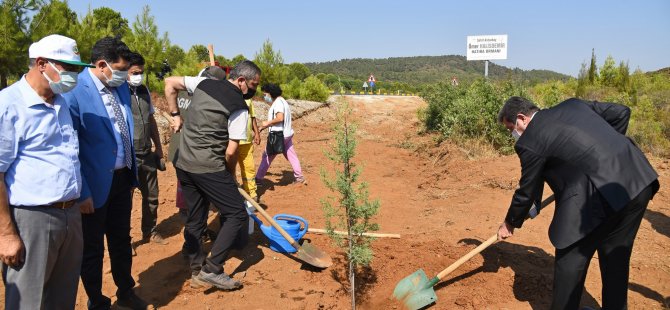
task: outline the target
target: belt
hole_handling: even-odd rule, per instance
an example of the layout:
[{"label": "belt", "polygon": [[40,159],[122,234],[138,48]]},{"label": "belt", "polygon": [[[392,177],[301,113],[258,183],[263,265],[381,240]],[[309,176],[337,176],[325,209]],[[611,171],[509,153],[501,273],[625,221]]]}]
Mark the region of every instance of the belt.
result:
[{"label": "belt", "polygon": [[60,209],[67,209],[71,207],[75,204],[76,200],[69,200],[71,201],[57,202],[47,205],[44,206],[46,207],[50,207]]}]

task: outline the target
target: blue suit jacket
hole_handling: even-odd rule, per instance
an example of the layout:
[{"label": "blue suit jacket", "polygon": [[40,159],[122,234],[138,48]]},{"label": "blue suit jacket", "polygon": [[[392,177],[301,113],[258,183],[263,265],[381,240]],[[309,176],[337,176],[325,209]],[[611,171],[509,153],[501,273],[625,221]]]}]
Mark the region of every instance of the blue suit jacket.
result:
[{"label": "blue suit jacket", "polygon": [[[107,200],[111,188],[116,158],[117,145],[113,131],[113,125],[97,88],[89,73],[85,70],[78,75],[78,84],[72,91],[62,94],[69,106],[73,122],[74,129],[78,132],[79,144],[79,154],[83,184],[81,195],[79,201],[92,197],[95,208],[100,208]],[[132,186],[138,186],[137,171],[134,153],[133,138],[133,124],[129,86],[125,83],[115,88],[121,100],[121,105],[126,111],[126,121],[131,135],[130,139],[132,150],[133,158],[132,169],[133,173]]]}]

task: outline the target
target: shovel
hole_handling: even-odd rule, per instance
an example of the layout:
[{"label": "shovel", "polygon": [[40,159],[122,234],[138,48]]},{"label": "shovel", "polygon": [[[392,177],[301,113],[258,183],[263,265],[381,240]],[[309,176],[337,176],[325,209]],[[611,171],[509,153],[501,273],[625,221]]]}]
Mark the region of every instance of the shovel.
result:
[{"label": "shovel", "polygon": [[296,257],[306,263],[319,268],[327,268],[332,265],[332,260],[329,255],[311,244],[305,240],[302,246],[297,242],[279,225],[274,220],[263,208],[246,193],[243,189],[239,188],[240,194],[255,207],[255,208],[263,217],[267,221],[297,250]]},{"label": "shovel", "polygon": [[[433,288],[438,282],[468,260],[482,251],[497,241],[497,233],[487,240],[445,269],[429,280],[425,272],[421,269],[418,270],[400,281],[396,286],[393,293],[393,297],[403,303],[407,309],[416,310],[427,306],[437,301],[437,297]],[[549,204],[554,201],[554,195],[551,195],[541,203],[540,210]]]}]

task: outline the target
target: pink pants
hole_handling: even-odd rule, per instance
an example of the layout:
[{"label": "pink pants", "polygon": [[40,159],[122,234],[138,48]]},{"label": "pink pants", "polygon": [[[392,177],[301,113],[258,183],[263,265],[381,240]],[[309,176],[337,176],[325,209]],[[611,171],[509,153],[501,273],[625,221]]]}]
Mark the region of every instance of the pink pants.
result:
[{"label": "pink pants", "polygon": [[[292,167],[296,180],[303,180],[304,178],[302,172],[300,162],[297,156],[297,154],[293,145],[292,138],[294,136],[284,138],[284,151],[283,156],[288,160]],[[258,180],[262,180],[267,172],[269,168],[272,161],[273,161],[277,154],[273,155],[268,155],[266,151],[264,151],[262,157],[261,162],[255,177]]]}]

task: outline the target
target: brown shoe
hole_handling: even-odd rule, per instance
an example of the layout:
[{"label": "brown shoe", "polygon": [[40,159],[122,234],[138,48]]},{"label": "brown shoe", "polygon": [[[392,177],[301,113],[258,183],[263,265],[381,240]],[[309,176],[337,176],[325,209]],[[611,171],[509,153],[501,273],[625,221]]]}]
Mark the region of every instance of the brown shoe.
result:
[{"label": "brown shoe", "polygon": [[150,237],[150,241],[153,243],[155,243],[161,245],[167,245],[169,242],[162,237],[159,233],[152,233]]}]

